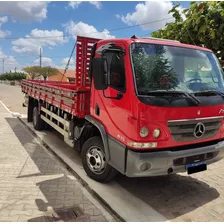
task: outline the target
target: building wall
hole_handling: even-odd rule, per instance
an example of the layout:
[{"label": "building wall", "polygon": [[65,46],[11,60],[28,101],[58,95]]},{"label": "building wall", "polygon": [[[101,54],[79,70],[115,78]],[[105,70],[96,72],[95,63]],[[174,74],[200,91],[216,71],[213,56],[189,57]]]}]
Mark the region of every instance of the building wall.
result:
[{"label": "building wall", "polygon": [[49,76],[48,79],[50,81],[63,81],[68,82],[68,81],[67,77],[62,75],[63,74],[58,73],[60,74]]}]

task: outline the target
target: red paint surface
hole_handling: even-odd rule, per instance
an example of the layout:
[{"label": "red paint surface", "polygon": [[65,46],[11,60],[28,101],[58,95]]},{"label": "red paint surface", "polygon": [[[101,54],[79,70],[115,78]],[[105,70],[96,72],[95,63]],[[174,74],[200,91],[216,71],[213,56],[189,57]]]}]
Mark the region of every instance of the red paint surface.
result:
[{"label": "red paint surface", "polygon": [[[212,138],[204,140],[197,140],[193,142],[175,142],[170,134],[167,124],[168,120],[194,119],[199,118],[205,118],[219,116],[220,109],[224,109],[224,105],[212,106],[202,106],[175,108],[159,107],[147,105],[140,102],[135,93],[134,82],[130,60],[129,47],[132,42],[139,42],[159,44],[196,49],[209,51],[211,50],[196,46],[183,44],[176,42],[164,41],[148,39],[121,39],[103,40],[98,42],[97,48],[106,43],[112,42],[125,48],[126,52],[125,59],[126,81],[126,91],[123,95],[123,98],[119,100],[105,98],[102,91],[95,91],[93,81],[91,89],[88,77],[88,67],[90,59],[91,44],[97,42],[97,39],[77,37],[77,48],[76,52],[77,58],[76,64],[77,68],[76,73],[76,83],[62,83],[47,81],[22,81],[22,90],[29,95],[37,99],[41,99],[70,112],[77,117],[82,118],[89,114],[93,116],[103,124],[108,134],[115,138],[119,141],[127,145],[127,141],[146,142],[158,142],[158,148],[164,148],[203,142],[218,139],[224,137],[224,132],[223,123],[217,135]],[[141,138],[139,133],[142,126],[148,126],[150,133],[147,138]],[[118,91],[110,87],[105,90],[105,96],[116,96]],[[161,136],[157,139],[152,138],[152,131],[156,128],[161,128]],[[59,97],[64,96],[73,100],[73,104],[67,104]],[[100,111],[100,116],[95,115],[95,105],[98,104]],[[53,93],[55,97],[48,97],[49,93]],[[200,115],[196,115],[199,109],[201,111]],[[70,93],[74,93],[76,96],[69,96]],[[77,94],[80,90],[84,94]],[[42,94],[40,90],[46,90]]]}]

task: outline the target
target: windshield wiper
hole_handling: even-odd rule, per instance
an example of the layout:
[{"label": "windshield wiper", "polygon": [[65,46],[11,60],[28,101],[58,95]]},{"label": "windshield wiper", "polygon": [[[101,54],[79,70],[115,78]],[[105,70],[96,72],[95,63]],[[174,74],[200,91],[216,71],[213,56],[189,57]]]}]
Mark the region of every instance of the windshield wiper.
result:
[{"label": "windshield wiper", "polygon": [[205,90],[207,91],[196,92],[193,94],[204,96],[202,95],[206,96],[207,94],[207,96],[213,94],[220,95],[223,99],[224,97],[224,93],[220,91],[216,90]]},{"label": "windshield wiper", "polygon": [[189,99],[191,99],[191,100],[194,104],[199,105],[201,104],[201,101],[195,97],[195,96],[190,93],[185,92],[181,91],[170,91],[166,90],[168,91],[164,90],[157,90],[153,91],[149,91],[145,93],[145,92],[143,93],[147,95],[160,93],[173,94],[178,94],[183,95]]}]

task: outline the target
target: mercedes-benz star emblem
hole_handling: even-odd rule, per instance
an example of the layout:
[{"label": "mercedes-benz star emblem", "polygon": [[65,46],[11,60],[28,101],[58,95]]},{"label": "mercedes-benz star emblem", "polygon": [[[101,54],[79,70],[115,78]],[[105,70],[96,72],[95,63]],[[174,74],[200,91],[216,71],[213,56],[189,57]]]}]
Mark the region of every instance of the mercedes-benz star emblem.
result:
[{"label": "mercedes-benz star emblem", "polygon": [[205,133],[205,127],[203,123],[198,123],[195,125],[194,132],[194,136],[197,138],[201,138]]}]

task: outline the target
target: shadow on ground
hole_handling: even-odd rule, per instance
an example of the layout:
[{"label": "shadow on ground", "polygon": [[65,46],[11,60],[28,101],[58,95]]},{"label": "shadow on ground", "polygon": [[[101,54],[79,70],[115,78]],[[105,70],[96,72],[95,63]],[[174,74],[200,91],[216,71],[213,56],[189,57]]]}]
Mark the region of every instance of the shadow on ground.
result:
[{"label": "shadow on ground", "polygon": [[[136,197],[148,204],[164,216],[169,220],[173,219],[190,212],[214,200],[219,197],[218,191],[207,184],[190,176],[175,175],[145,178],[128,178],[122,175],[118,175],[117,182],[124,188]],[[39,187],[49,203],[40,202],[37,199],[38,203],[39,209],[45,211],[47,206],[52,206],[54,210],[75,204],[80,204],[87,199],[85,199],[77,195],[81,194],[75,187],[74,182],[67,177],[66,176],[38,183]],[[62,173],[60,168],[57,166],[55,161],[34,141],[34,137],[30,135],[26,128],[21,123],[19,120],[12,118],[7,118],[8,122],[18,138],[30,156],[30,157],[38,167],[41,173],[33,175],[43,175],[58,174]],[[71,199],[75,194],[77,199],[76,201]],[[40,221],[43,219],[37,220],[33,221]],[[22,176],[17,177],[21,178]]]},{"label": "shadow on ground", "polygon": [[[33,172],[23,173],[23,168],[17,178],[34,178],[36,184],[39,188],[46,199],[47,202],[43,201],[42,199],[37,197],[35,201],[39,211],[42,211],[44,215],[40,217],[36,217],[27,221],[32,222],[54,221],[56,220],[52,220],[52,211],[57,213],[58,210],[67,208],[77,206],[82,210],[89,201],[83,194],[80,186],[77,186],[75,181],[67,177],[68,176],[63,174],[66,172],[62,170],[60,165],[46,152],[30,133],[18,119],[14,118],[6,118],[7,121],[17,137],[29,155],[28,159],[25,163],[30,163],[29,159],[32,160],[38,168],[39,172]],[[59,214],[61,221],[89,221],[88,215],[81,212],[82,214],[75,215],[79,218],[72,220],[72,218],[68,219],[71,214],[67,213],[64,217]],[[48,179],[40,182],[35,177],[39,178],[45,176],[50,176],[44,179]],[[51,207],[51,211],[47,211],[47,207]],[[55,175],[60,176],[62,177],[55,177]],[[24,164],[25,167],[28,164]]]},{"label": "shadow on ground", "polygon": [[124,188],[132,194],[143,201],[148,204],[164,216],[169,220],[174,219],[190,212],[214,200],[219,197],[219,193],[216,189],[211,187],[207,184],[201,181],[189,176],[183,176],[176,174],[168,176],[155,177],[141,178],[128,178],[121,175],[117,176],[117,182]]}]

